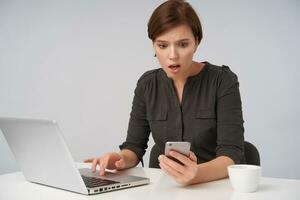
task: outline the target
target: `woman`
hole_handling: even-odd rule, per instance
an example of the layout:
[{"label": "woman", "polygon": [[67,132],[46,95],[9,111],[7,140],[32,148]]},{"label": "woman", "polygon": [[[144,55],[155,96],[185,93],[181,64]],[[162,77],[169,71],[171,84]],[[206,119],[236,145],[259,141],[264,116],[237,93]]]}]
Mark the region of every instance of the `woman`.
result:
[{"label": "woman", "polygon": [[[124,169],[134,167],[141,161],[147,147],[148,138],[151,131],[155,143],[150,156],[150,167],[159,167],[177,182],[184,185],[206,182],[227,177],[227,166],[236,163],[242,163],[244,159],[243,153],[244,135],[242,112],[238,81],[236,75],[226,66],[219,67],[206,62],[197,62],[192,59],[202,38],[202,28],[197,14],[188,3],[180,0],[170,0],[160,5],[153,13],[148,24],[148,35],[153,42],[153,46],[161,68],[146,72],[138,81],[133,102],[126,141],[120,146],[121,152],[108,153],[98,158],[88,159],[84,162],[92,162],[92,168],[94,172],[98,164],[100,168],[100,175],[104,174],[104,169]],[[167,141],[189,141],[191,145],[190,155],[186,156],[171,150],[170,155],[184,164],[182,165],[164,155],[164,146]]]}]

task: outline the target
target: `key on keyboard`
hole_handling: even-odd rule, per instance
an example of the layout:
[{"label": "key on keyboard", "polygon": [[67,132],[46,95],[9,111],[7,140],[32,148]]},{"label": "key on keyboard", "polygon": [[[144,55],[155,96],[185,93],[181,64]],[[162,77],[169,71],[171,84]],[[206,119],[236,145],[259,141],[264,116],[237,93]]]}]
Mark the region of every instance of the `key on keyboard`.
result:
[{"label": "key on keyboard", "polygon": [[106,185],[117,183],[118,183],[120,182],[105,179],[92,177],[84,176],[82,175],[83,180],[86,186],[90,188],[103,186]]}]

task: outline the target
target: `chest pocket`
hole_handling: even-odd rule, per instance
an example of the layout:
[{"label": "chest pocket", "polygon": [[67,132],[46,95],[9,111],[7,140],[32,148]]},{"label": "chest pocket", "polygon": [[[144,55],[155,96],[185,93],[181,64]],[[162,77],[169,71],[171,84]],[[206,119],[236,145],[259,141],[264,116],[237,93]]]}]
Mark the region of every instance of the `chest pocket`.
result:
[{"label": "chest pocket", "polygon": [[194,117],[200,129],[210,129],[216,127],[216,114],[214,109],[200,109],[195,112]]},{"label": "chest pocket", "polygon": [[168,117],[168,113],[166,109],[154,109],[149,111],[148,110],[147,117],[150,127],[153,137],[156,142],[164,140],[165,136],[166,138],[167,127]]},{"label": "chest pocket", "polygon": [[216,118],[216,114],[214,109],[200,109],[196,111],[195,114],[195,118],[204,119],[214,119]]},{"label": "chest pocket", "polygon": [[198,146],[198,148],[201,148],[205,147],[206,148],[201,150],[207,150],[211,152],[214,151],[216,142],[217,140],[217,129],[216,114],[214,109],[198,109],[194,114],[194,128],[195,134],[194,138],[195,146]]}]

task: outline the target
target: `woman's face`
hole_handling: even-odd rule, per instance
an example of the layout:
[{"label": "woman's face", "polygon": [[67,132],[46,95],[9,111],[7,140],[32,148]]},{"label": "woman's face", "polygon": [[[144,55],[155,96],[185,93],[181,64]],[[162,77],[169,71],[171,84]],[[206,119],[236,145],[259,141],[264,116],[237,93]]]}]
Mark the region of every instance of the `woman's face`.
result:
[{"label": "woman's face", "polygon": [[179,79],[184,79],[188,77],[191,72],[192,68],[194,64],[192,59],[198,45],[195,39],[191,29],[188,25],[180,25],[173,28],[163,33],[156,38],[153,44],[156,55],[161,66],[166,73],[168,77],[174,80]]}]

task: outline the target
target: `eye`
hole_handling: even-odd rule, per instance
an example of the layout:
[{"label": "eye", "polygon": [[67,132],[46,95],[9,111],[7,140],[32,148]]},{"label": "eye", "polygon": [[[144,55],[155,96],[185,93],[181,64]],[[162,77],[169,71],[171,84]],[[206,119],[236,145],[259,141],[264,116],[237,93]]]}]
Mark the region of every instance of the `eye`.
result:
[{"label": "eye", "polygon": [[188,46],[190,44],[187,42],[180,42],[178,45],[179,47],[184,48]]},{"label": "eye", "polygon": [[164,49],[167,48],[167,44],[158,44],[158,46],[160,49]]}]

